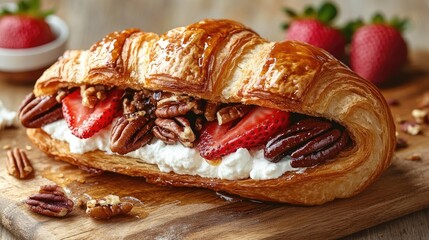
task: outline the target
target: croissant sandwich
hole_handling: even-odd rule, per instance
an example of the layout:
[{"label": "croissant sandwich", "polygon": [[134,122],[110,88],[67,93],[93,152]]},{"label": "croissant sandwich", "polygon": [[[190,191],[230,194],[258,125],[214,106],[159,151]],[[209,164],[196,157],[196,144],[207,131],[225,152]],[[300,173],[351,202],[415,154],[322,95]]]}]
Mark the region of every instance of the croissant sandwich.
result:
[{"label": "croissant sandwich", "polygon": [[147,182],[165,185],[209,188],[253,199],[307,205],[317,205],[339,198],[347,198],[359,193],[371,183],[389,166],[395,146],[395,128],[390,111],[382,95],[372,84],[358,76],[325,51],[303,43],[291,41],[269,42],[242,24],[228,20],[204,20],[188,26],[176,28],[161,35],[130,29],[110,34],[86,51],[68,51],[38,79],[33,92],[26,97],[20,109],[19,117],[33,143],[49,155],[72,164],[146,178]]}]

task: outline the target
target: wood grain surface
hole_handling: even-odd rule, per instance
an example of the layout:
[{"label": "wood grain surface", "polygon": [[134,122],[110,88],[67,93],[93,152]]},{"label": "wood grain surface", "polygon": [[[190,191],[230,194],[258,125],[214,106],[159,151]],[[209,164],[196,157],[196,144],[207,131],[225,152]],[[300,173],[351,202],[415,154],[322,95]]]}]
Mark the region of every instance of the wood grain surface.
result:
[{"label": "wood grain surface", "polygon": [[[348,236],[347,239],[375,239],[383,237],[387,239],[428,239],[428,210],[420,211],[429,206],[429,127],[425,125],[424,134],[417,136],[400,135],[410,143],[409,147],[396,152],[393,163],[377,182],[354,198],[337,200],[321,206],[311,207],[304,207],[281,204],[255,202],[225,195],[204,189],[160,187],[145,183],[144,179],[127,177],[111,173],[93,176],[73,166],[52,160],[33,147],[28,153],[36,172],[29,180],[18,180],[6,173],[3,159],[0,163],[0,217],[2,225],[18,238],[31,239],[115,239],[119,238],[136,239],[306,239],[328,239]],[[115,194],[134,203],[135,207],[129,215],[112,219],[108,221],[97,221],[86,216],[82,208],[76,207],[70,216],[63,219],[51,218],[30,213],[22,201],[37,190],[37,186],[53,182],[63,185],[70,192],[73,199],[93,197],[98,198],[110,194]],[[415,108],[421,95],[429,89],[428,53],[413,56],[413,63],[398,79],[398,84],[382,90],[387,99],[398,98],[400,105],[392,108],[393,116],[411,120],[411,110]],[[25,130],[21,127],[0,131],[0,148],[6,145],[23,147],[32,146],[25,135]],[[1,82],[1,98],[7,106],[16,108],[25,93],[30,91],[31,87],[14,86]],[[405,215],[420,210],[418,214],[398,220],[401,228],[388,227],[399,223],[382,224],[378,227],[349,236],[348,235]],[[423,159],[419,161],[406,160],[414,153],[420,153]],[[1,236],[7,238],[12,237],[2,229]],[[0,157],[5,158],[5,150],[0,149]]]}]

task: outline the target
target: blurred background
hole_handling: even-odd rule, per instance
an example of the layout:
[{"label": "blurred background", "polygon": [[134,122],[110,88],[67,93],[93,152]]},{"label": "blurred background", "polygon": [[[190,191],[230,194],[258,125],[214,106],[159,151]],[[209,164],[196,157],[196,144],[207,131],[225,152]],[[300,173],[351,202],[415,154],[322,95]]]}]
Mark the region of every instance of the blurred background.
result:
[{"label": "blurred background", "polygon": [[[280,26],[287,18],[281,8],[288,6],[300,11],[308,4],[319,5],[323,1],[295,0],[156,0],[126,0],[122,1],[112,0],[43,0],[44,5],[55,6],[58,15],[64,19],[69,25],[71,33],[68,45],[70,49],[87,49],[92,44],[110,32],[134,27],[160,34],[178,26],[184,26],[205,18],[228,18],[241,22],[250,27],[264,37],[272,41],[278,41],[283,40],[285,35]],[[405,32],[405,36],[412,50],[429,49],[429,0],[344,0],[340,1],[334,1],[340,10],[336,23],[343,24],[348,20],[362,17],[367,20],[376,11],[382,12],[389,18],[396,16],[409,18],[410,22],[409,29]]]}]

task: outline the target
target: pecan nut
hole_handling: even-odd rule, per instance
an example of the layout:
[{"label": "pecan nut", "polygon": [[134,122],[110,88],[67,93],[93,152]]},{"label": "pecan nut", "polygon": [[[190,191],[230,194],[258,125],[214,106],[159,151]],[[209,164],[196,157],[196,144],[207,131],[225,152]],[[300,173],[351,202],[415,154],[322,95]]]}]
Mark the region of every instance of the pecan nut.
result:
[{"label": "pecan nut", "polygon": [[202,106],[201,101],[188,96],[182,96],[172,95],[171,97],[165,98],[157,102],[157,107],[155,111],[156,117],[161,118],[171,118],[185,115],[189,112],[193,112],[196,114],[200,114],[204,112],[201,109]]},{"label": "pecan nut", "polygon": [[90,108],[94,108],[98,101],[103,101],[106,97],[106,93],[109,89],[109,87],[102,85],[98,85],[90,86],[85,85],[81,86],[80,91],[82,98],[82,105],[83,105]]},{"label": "pecan nut", "polygon": [[218,124],[221,125],[225,124],[240,118],[244,117],[252,108],[252,106],[239,104],[241,105],[226,106],[218,111],[217,112],[217,116]]},{"label": "pecan nut", "polygon": [[155,109],[156,103],[154,96],[155,93],[153,93],[147,90],[136,91],[132,90],[127,90],[123,102],[124,115],[129,119],[139,118],[137,117],[144,116],[154,118],[154,114],[153,113]]},{"label": "pecan nut", "polygon": [[348,133],[339,126],[328,121],[316,118],[307,118],[297,122],[278,134],[267,143],[264,150],[265,157],[273,162],[277,162],[289,154],[292,158],[291,165],[293,167],[309,167],[323,162],[335,156],[346,147],[349,141]]},{"label": "pecan nut", "polygon": [[155,125],[153,129],[153,133],[157,138],[161,140],[167,144],[174,144],[178,141],[182,143],[185,146],[189,147],[193,147],[194,143],[196,139],[196,136],[194,132],[188,119],[184,117],[175,117],[170,119],[157,118],[155,121]]},{"label": "pecan nut", "polygon": [[26,203],[29,207],[31,211],[40,214],[53,217],[63,217],[70,213],[73,210],[74,202],[67,197],[62,188],[56,185],[44,185],[39,188],[39,193],[31,195],[26,201]]},{"label": "pecan nut", "polygon": [[207,121],[214,121],[216,118],[216,114],[218,110],[219,105],[220,105],[219,103],[211,102],[207,102],[206,107],[205,105],[204,116],[205,117]]},{"label": "pecan nut", "polygon": [[14,149],[8,151],[7,154],[6,166],[9,174],[21,179],[27,178],[32,172],[33,170],[31,163],[28,158],[26,154],[22,149],[18,148],[12,148]]},{"label": "pecan nut", "polygon": [[63,118],[61,103],[58,103],[55,96],[44,96],[36,98],[34,94],[30,93],[24,100],[19,110],[19,118],[24,127],[31,128],[39,128],[45,125]]},{"label": "pecan nut", "polygon": [[[292,158],[291,166],[296,168],[301,167],[308,167],[316,165],[334,157],[340,153],[344,148],[346,148],[349,141],[349,137],[347,131],[342,131],[340,138],[335,141],[330,142],[330,144],[325,148],[318,149],[314,152],[308,155],[299,155],[295,154]],[[313,144],[317,144],[314,141]],[[338,129],[332,130],[334,131]]]},{"label": "pecan nut", "polygon": [[128,119],[124,116],[123,116],[117,120],[112,130],[111,134],[110,143],[110,147],[112,151],[121,154],[125,154],[129,152],[133,151],[147,144],[151,140],[153,136],[152,131],[153,126],[155,125],[154,120],[143,116],[138,117],[134,119]]},{"label": "pecan nut", "polygon": [[125,214],[129,213],[133,208],[133,204],[129,202],[121,202],[118,196],[113,195],[109,195],[104,198],[97,200],[88,200],[87,205],[86,214],[93,218],[98,219],[108,219],[114,216]]}]

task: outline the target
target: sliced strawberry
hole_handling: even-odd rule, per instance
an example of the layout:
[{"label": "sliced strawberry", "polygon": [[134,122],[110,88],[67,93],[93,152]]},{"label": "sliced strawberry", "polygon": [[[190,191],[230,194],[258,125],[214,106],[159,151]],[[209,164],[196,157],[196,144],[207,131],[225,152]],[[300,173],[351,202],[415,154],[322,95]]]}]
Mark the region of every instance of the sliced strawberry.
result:
[{"label": "sliced strawberry", "polygon": [[82,99],[79,88],[64,98],[62,108],[64,117],[70,130],[71,130],[72,134],[82,139],[91,137],[97,132],[111,123],[113,119],[121,109],[121,98],[123,94],[123,90],[115,89],[106,93],[106,97],[104,100],[100,101],[92,108],[87,107],[82,104]]},{"label": "sliced strawberry", "polygon": [[207,159],[212,160],[218,159],[223,156],[233,152],[240,148],[250,148],[259,146],[264,144],[280,130],[288,126],[290,113],[274,109],[260,107],[256,107],[250,112],[239,122],[235,126],[231,123],[223,125],[219,125],[216,121],[207,123],[202,130],[199,142],[197,146],[201,156]]}]

